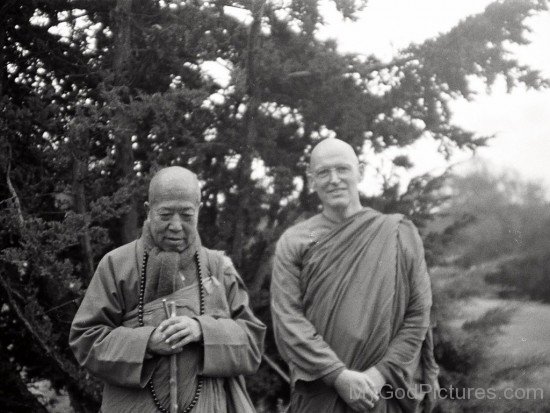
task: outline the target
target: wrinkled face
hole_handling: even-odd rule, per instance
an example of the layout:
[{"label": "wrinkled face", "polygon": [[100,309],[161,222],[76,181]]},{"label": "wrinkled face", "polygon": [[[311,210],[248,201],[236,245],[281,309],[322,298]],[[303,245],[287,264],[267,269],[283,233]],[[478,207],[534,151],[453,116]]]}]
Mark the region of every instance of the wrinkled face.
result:
[{"label": "wrinkled face", "polygon": [[159,195],[155,198],[155,202],[150,205],[149,214],[150,227],[153,238],[157,246],[164,251],[181,252],[185,250],[194,240],[196,236],[199,206],[196,194],[182,188],[163,188],[159,190]]},{"label": "wrinkled face", "polygon": [[355,157],[340,151],[335,151],[331,153],[325,152],[320,154],[312,161],[310,173],[312,182],[312,188],[318,195],[324,207],[334,209],[344,209],[350,206],[354,201],[358,199],[358,185],[361,179],[361,170],[357,160]]}]

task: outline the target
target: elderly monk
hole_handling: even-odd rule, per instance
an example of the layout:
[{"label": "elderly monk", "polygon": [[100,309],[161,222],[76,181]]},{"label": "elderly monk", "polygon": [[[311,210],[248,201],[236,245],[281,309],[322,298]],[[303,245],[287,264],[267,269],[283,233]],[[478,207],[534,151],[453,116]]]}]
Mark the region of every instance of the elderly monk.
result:
[{"label": "elderly monk", "polygon": [[323,206],[321,213],[288,229],[277,243],[271,287],[273,323],[277,345],[290,370],[292,383],[290,411],[297,413],[340,413],[356,411],[383,412],[413,412],[431,409],[431,402],[423,397],[436,384],[438,368],[434,361],[430,321],[431,291],[421,239],[412,223],[400,215],[385,215],[361,205],[357,188],[362,176],[362,168],[354,151],[347,143],[336,139],[325,139],[312,150],[309,169],[310,181]]},{"label": "elderly monk", "polygon": [[[108,413],[169,411],[170,393],[170,355],[177,354],[177,389],[179,412],[190,411],[200,413],[225,412],[246,413],[255,411],[246,391],[243,375],[255,373],[260,363],[265,327],[252,313],[243,283],[229,259],[221,253],[203,247],[197,232],[197,221],[200,202],[200,192],[197,178],[191,171],[180,167],[169,167],[159,171],[151,180],[147,206],[148,215],[140,238],[107,254],[100,262],[72,324],[70,335],[70,345],[79,363],[105,382],[101,411]],[[162,299],[175,302],[177,316],[166,319]]]}]

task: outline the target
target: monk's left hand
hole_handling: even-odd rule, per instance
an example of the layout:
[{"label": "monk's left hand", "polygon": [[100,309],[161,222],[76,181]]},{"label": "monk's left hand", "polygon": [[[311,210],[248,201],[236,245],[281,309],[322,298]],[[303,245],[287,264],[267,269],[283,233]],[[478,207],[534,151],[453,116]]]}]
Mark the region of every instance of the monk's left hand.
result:
[{"label": "monk's left hand", "polygon": [[376,367],[372,366],[363,373],[370,379],[370,380],[373,385],[373,389],[375,393],[375,394],[379,395],[383,386],[385,385],[385,380],[381,373],[380,372]]},{"label": "monk's left hand", "polygon": [[183,348],[186,345],[193,342],[199,342],[202,338],[202,330],[198,321],[186,316],[176,316],[164,320],[158,327],[159,332],[163,334],[165,342],[174,350]]}]

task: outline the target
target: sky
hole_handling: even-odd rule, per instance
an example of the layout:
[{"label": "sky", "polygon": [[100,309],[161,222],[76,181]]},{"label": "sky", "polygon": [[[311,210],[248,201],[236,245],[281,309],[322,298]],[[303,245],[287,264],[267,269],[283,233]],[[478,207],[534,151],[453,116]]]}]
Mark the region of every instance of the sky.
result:
[{"label": "sky", "polygon": [[[474,86],[478,94],[472,101],[458,100],[452,104],[454,123],[464,128],[480,134],[495,136],[487,147],[479,149],[474,158],[487,163],[496,171],[513,171],[526,180],[541,182],[550,195],[550,90],[534,91],[519,89],[507,94],[503,85],[500,81],[489,94],[484,87]],[[328,1],[323,4],[323,13],[326,17],[327,25],[322,31],[322,37],[336,39],[340,51],[374,55],[388,62],[395,53],[411,43],[420,43],[450,29],[466,16],[482,12],[491,0],[370,0],[366,9],[360,13],[358,22],[345,22],[340,19],[332,4]],[[529,45],[510,50],[521,63],[528,64],[550,78],[550,11],[529,18],[528,23],[533,32],[527,36],[533,42]],[[437,143],[426,139],[418,142],[407,150],[415,166],[407,175],[412,176],[432,171],[440,170],[448,164],[437,152]],[[375,193],[380,181],[380,170],[387,173],[391,166],[390,158],[396,154],[390,153],[387,159],[378,157],[367,172],[367,180],[362,189],[368,193]],[[451,159],[451,163],[471,165],[472,153],[458,153]]]}]

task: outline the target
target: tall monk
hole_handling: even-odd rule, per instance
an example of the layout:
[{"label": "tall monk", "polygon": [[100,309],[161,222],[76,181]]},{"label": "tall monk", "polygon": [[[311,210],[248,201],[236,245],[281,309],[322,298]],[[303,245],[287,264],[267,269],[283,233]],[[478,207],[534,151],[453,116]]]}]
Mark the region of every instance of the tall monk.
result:
[{"label": "tall monk", "polygon": [[[107,413],[170,411],[170,355],[177,354],[177,399],[180,412],[192,411],[198,413],[226,412],[243,413],[255,412],[241,376],[256,372],[261,360],[265,327],[252,313],[243,283],[229,259],[221,253],[202,247],[197,228],[200,194],[198,180],[192,172],[179,166],[161,169],[151,180],[148,197],[148,216],[139,239],[108,253],[99,264],[71,327],[70,345],[79,363],[104,382],[102,412]],[[166,319],[162,299],[175,303],[177,316]]]},{"label": "tall monk", "polygon": [[386,413],[430,411],[433,403],[430,390],[436,386],[438,369],[433,356],[433,344],[430,327],[431,290],[421,239],[412,223],[400,215],[386,215],[362,206],[359,198],[358,185],[362,177],[362,166],[351,146],[340,140],[332,138],[321,141],[312,151],[309,169],[310,181],[323,206],[322,212],[290,228],[281,236],[276,249],[271,288],[273,321],[276,340],[280,353],[290,367],[291,387],[290,413],[340,413],[356,411],[382,412]]}]

